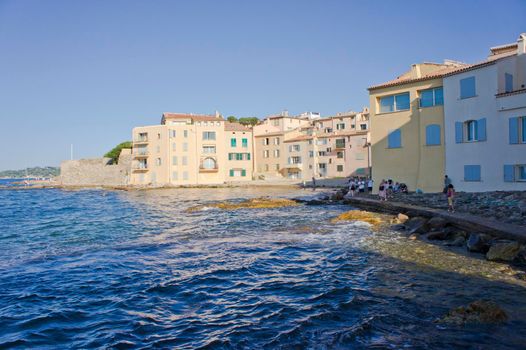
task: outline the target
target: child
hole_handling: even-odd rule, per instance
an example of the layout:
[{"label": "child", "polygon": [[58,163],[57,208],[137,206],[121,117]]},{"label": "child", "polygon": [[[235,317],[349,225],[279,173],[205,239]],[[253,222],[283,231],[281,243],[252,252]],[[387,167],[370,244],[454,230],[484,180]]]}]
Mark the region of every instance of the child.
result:
[{"label": "child", "polygon": [[447,191],[448,207],[448,212],[454,212],[454,201],[455,193],[454,186],[451,184],[450,183],[447,187]]},{"label": "child", "polygon": [[379,196],[381,201],[386,201],[387,199],[387,188],[385,180],[382,180],[382,181],[379,187]]}]

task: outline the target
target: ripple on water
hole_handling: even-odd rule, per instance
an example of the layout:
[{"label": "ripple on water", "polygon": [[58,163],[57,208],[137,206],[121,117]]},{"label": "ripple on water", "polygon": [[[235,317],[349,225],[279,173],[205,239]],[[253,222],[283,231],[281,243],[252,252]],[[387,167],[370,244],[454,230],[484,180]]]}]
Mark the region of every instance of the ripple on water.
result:
[{"label": "ripple on water", "polygon": [[[488,262],[463,253],[408,240],[391,231],[373,229],[364,222],[330,222],[347,208],[335,206],[301,206],[281,208],[222,210],[216,208],[202,210],[212,203],[227,200],[236,202],[265,195],[289,197],[299,193],[294,190],[266,189],[197,189],[125,192],[43,190],[39,191],[0,191],[0,217],[3,229],[0,233],[0,348],[178,348],[182,349],[251,348],[281,349],[298,348],[452,348],[481,347],[520,348],[524,343],[526,311],[523,301],[526,296],[524,285],[503,277],[501,264]],[[493,327],[473,326],[468,330],[450,326],[437,326],[433,321],[452,308],[482,298],[496,300],[510,315],[510,323]],[[201,206],[199,211],[185,213],[186,208]]]}]

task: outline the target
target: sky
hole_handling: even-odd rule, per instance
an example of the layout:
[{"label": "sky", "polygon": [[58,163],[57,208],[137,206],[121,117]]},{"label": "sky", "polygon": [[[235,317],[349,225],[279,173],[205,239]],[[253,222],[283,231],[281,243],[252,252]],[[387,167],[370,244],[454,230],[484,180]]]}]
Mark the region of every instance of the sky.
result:
[{"label": "sky", "polygon": [[447,58],[471,63],[484,60],[491,46],[515,42],[521,32],[526,32],[526,1],[454,1],[426,2],[422,1],[280,0],[251,1],[217,0],[162,1],[106,0],[0,0],[0,128],[5,149],[0,156],[0,170],[21,169],[31,166],[56,166],[70,157],[70,144],[75,159],[100,157],[118,143],[131,139],[131,131],[134,126],[159,124],[162,112],[180,112],[212,114],[217,110],[225,116],[256,116],[260,118],[286,110],[293,115],[308,111],[329,115],[348,110],[358,111],[368,104],[368,86],[392,79],[407,70],[411,64],[426,61],[441,62]]}]

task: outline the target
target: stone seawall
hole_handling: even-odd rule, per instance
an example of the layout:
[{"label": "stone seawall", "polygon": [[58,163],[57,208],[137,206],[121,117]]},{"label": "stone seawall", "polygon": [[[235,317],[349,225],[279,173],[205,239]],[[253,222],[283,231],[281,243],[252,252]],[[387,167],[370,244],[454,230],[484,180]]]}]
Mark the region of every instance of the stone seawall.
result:
[{"label": "stone seawall", "polygon": [[127,185],[130,174],[131,166],[131,154],[130,150],[123,150],[120,155],[118,164],[111,164],[110,158],[104,158],[86,159],[63,161],[61,164],[59,181],[60,185],[73,187],[80,186],[92,187],[99,186],[123,186]]}]

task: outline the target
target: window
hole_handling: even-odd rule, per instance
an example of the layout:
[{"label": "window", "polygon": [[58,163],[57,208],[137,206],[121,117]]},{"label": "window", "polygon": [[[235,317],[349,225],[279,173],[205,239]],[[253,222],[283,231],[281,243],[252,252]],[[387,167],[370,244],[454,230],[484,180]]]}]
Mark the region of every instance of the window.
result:
[{"label": "window", "polygon": [[187,138],[188,136],[188,130],[183,130],[183,134],[184,138]]},{"label": "window", "polygon": [[309,151],[309,156],[310,158],[314,157],[314,151]]},{"label": "window", "polygon": [[289,157],[288,163],[291,164],[301,164],[301,157],[297,156],[293,156],[295,157]]},{"label": "window", "polygon": [[172,151],[176,151],[176,143],[172,143]]},{"label": "window", "polygon": [[509,140],[510,144],[526,144],[526,117],[513,117],[509,119]]},{"label": "window", "polygon": [[336,129],[338,130],[342,130],[345,129],[345,123],[339,123],[336,125]]},{"label": "window", "polygon": [[178,165],[178,160],[177,156],[173,156],[172,159],[172,165],[174,166]]},{"label": "window", "polygon": [[216,146],[203,146],[203,153],[208,154],[215,154],[216,152]]},{"label": "window", "polygon": [[337,165],[337,172],[343,172],[343,165]]},{"label": "window", "polygon": [[363,130],[367,130],[367,124],[360,124],[360,129]]},{"label": "window", "polygon": [[328,127],[324,129],[324,132],[327,133],[332,133],[333,129],[329,127]]},{"label": "window", "polygon": [[280,168],[279,164],[275,164],[275,170],[279,171],[280,169]]},{"label": "window", "polygon": [[280,151],[278,150],[274,150],[273,152],[274,158],[279,158],[280,156]]},{"label": "window", "polygon": [[264,138],[263,141],[263,145],[269,145],[269,138]]},{"label": "window", "polygon": [[264,150],[263,155],[264,158],[269,158],[269,150]]},{"label": "window", "polygon": [[410,108],[410,97],[409,92],[401,94],[386,96],[380,98],[380,113],[385,113],[398,111],[407,110]]},{"label": "window", "polygon": [[399,129],[395,129],[397,130],[393,130],[389,131],[388,136],[388,148],[400,148],[402,147],[401,142],[401,130]]},{"label": "window", "polygon": [[344,152],[342,151],[338,151],[337,154],[337,158],[342,159],[344,158]]},{"label": "window", "polygon": [[147,135],[149,134],[145,133],[139,133],[138,136],[137,141],[147,141],[148,139]]},{"label": "window", "polygon": [[185,171],[183,173],[183,180],[188,180],[188,173],[189,172]]},{"label": "window", "polygon": [[505,73],[505,92],[512,92],[513,90],[513,75],[508,73]]},{"label": "window", "polygon": [[216,132],[212,131],[205,131],[201,134],[203,135],[203,140],[215,140],[216,138]]},{"label": "window", "polygon": [[308,144],[311,145],[313,144],[313,140],[311,138],[309,141],[308,139]]},{"label": "window", "polygon": [[318,154],[318,156],[326,156],[326,152],[324,151],[319,151]]},{"label": "window", "polygon": [[327,139],[325,138],[323,139],[321,139],[317,140],[317,145],[326,145],[327,143]]},{"label": "window", "polygon": [[441,138],[440,125],[436,124],[431,124],[426,126],[426,145],[430,146],[435,145],[440,145],[441,143]]},{"label": "window", "polygon": [[244,148],[248,148],[248,139],[246,138],[242,138],[242,147]]},{"label": "window", "polygon": [[279,126],[279,119],[275,119],[274,121],[273,119],[273,126]]},{"label": "window", "polygon": [[275,137],[277,138],[274,138],[274,145],[279,145],[280,144],[280,140],[279,137]]},{"label": "window", "polygon": [[300,145],[290,145],[289,148],[289,152],[299,152],[301,148],[300,149]]},{"label": "window", "polygon": [[179,172],[175,171],[173,172],[172,173],[172,179],[176,181],[178,180],[178,173]]},{"label": "window", "polygon": [[175,138],[176,136],[176,130],[170,130],[170,138]]},{"label": "window", "polygon": [[237,145],[237,139],[235,138],[231,138],[230,143],[231,143],[231,147],[236,147]]},{"label": "window", "polygon": [[183,143],[183,152],[189,151],[188,150],[188,143],[184,142],[186,143]]},{"label": "window", "polygon": [[217,169],[216,162],[213,158],[207,157],[209,158],[205,158],[202,164],[202,168],[205,169]]},{"label": "window", "polygon": [[460,98],[463,99],[472,97],[476,96],[475,77],[469,77],[460,80]]},{"label": "window", "polygon": [[336,148],[345,148],[345,140],[344,138],[342,139],[336,139]]},{"label": "window", "polygon": [[522,182],[526,181],[526,167],[525,163],[520,165],[504,165],[504,181],[507,182]]},{"label": "window", "polygon": [[441,87],[437,87],[439,88],[428,89],[420,91],[420,107],[424,108],[425,107],[437,106],[438,105],[443,105],[443,88]]},{"label": "window", "polygon": [[162,164],[161,158],[156,158],[156,165],[159,166]]},{"label": "window", "polygon": [[187,165],[187,158],[188,157],[184,156],[182,158],[182,165],[185,166]]},{"label": "window", "polygon": [[478,120],[471,120],[464,122],[455,122],[455,139],[456,143],[486,141],[486,117]]},{"label": "window", "polygon": [[269,171],[269,165],[267,164],[266,163],[264,167],[265,171]]},{"label": "window", "polygon": [[479,165],[464,165],[464,181],[475,182],[481,181],[481,166]]}]

